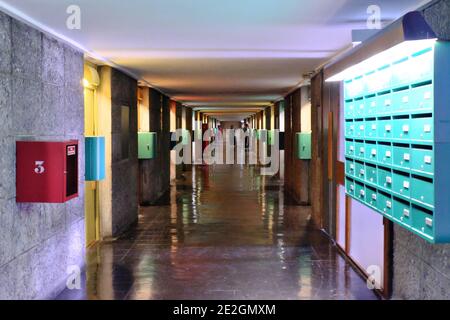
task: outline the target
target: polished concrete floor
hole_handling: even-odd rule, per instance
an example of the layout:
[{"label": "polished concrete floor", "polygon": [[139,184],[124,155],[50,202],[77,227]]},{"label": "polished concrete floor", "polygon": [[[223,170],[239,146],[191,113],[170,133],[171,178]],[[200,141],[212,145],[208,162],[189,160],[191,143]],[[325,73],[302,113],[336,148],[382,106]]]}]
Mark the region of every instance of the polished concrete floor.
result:
[{"label": "polished concrete floor", "polygon": [[259,175],[259,169],[254,166],[223,166],[195,167],[173,186],[166,205],[140,208],[139,224],[120,239],[110,243],[103,243],[89,250],[87,260],[87,269],[81,290],[66,290],[60,295],[59,299],[376,299],[376,295],[368,289],[365,282],[346,261],[323,233],[309,227],[310,208],[293,205],[285,197],[278,180],[263,177]]}]

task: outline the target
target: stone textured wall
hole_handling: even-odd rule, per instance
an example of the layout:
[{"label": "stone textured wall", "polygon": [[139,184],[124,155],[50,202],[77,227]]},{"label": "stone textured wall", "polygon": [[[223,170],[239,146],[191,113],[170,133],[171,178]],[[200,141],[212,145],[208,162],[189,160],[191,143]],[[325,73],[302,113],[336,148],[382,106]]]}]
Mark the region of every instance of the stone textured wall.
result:
[{"label": "stone textured wall", "polygon": [[149,98],[150,104],[149,108],[150,124],[150,131],[157,133],[157,156],[155,159],[143,160],[140,161],[140,180],[141,186],[140,190],[141,194],[141,205],[150,205],[156,203],[168,189],[168,184],[164,185],[161,173],[166,164],[164,162],[166,158],[161,152],[164,152],[162,148],[162,137],[166,137],[163,133],[162,119],[163,115],[161,107],[161,102],[162,94],[153,89],[146,88],[143,90],[150,90]]},{"label": "stone textured wall", "polygon": [[300,88],[286,97],[285,114],[285,169],[287,173],[285,177],[285,189],[292,197],[296,202],[302,205],[310,205],[310,160],[300,160],[297,156],[297,142],[296,134],[302,131],[301,124],[301,113],[302,101],[309,98],[305,94],[306,90],[304,88]]},{"label": "stone textured wall", "polygon": [[[311,150],[312,154],[311,167],[311,205],[312,207],[311,220],[314,226],[321,229],[323,224],[322,220],[323,204],[321,200],[323,192],[323,169],[322,171],[323,164],[322,149],[320,144],[322,141],[322,128],[320,119],[322,118],[323,90],[323,72],[320,72],[311,79],[311,102],[312,106],[311,110],[312,130],[312,143]],[[285,180],[287,176],[287,172],[285,172]]]},{"label": "stone textured wall", "polygon": [[[83,93],[81,82],[83,75],[83,54],[0,12],[0,210],[0,299],[28,299],[52,297],[64,288],[66,281],[66,270],[68,266],[75,265],[83,267],[84,259],[84,137],[84,116]],[[79,197],[64,204],[20,204],[15,202],[15,141],[20,140],[57,140],[79,139]]]},{"label": "stone textured wall", "polygon": [[[186,130],[188,130],[189,131],[191,136],[193,135],[192,126],[193,126],[192,121],[192,117],[193,113],[192,108],[188,107],[183,107],[185,111],[186,123]],[[190,164],[184,164],[183,166],[183,170],[186,171],[191,171],[192,169],[192,165]],[[189,156],[192,160],[192,149],[191,147],[191,152]]]},{"label": "stone textured wall", "polygon": [[[138,180],[137,122],[137,81],[133,79],[116,69],[112,69],[111,76],[111,125],[112,159],[111,169],[112,181],[112,237],[117,236],[137,221],[138,213],[138,198],[137,194]],[[123,159],[122,152],[121,129],[122,116],[121,112],[122,106],[129,106],[129,134],[128,157]]]},{"label": "stone textured wall", "polygon": [[285,126],[284,149],[284,166],[285,170],[284,187],[285,192],[291,194],[292,186],[294,177],[292,171],[292,144],[293,144],[292,139],[292,124],[291,120],[292,114],[292,96],[288,95],[284,100],[285,112],[284,111],[285,121]]},{"label": "stone textured wall", "polygon": [[450,245],[439,245],[431,244],[394,223],[394,249],[393,278],[393,299],[450,299]]},{"label": "stone textured wall", "polygon": [[168,191],[170,187],[170,141],[171,137],[170,130],[170,99],[163,95],[162,97],[161,106],[162,110],[161,117],[162,117],[161,124],[162,131],[159,140],[159,150],[161,165],[161,171],[160,175],[161,183],[161,188],[162,192]]},{"label": "stone textured wall", "polygon": [[439,0],[433,2],[427,6],[422,11],[425,18],[440,39],[446,40],[450,40],[450,0]]},{"label": "stone textured wall", "polygon": [[[435,245],[431,244],[394,224],[394,229],[393,294],[393,298],[398,299],[450,299],[450,245]],[[450,0],[443,0],[433,2],[422,10],[425,18],[430,25],[439,37],[443,39],[450,39]]]},{"label": "stone textured wall", "polygon": [[[175,124],[176,129],[182,129],[182,104],[178,102],[176,102],[175,105],[175,119],[176,126]],[[182,178],[183,168],[183,164],[177,164],[176,166],[175,164],[176,175],[176,179],[180,179]]]}]

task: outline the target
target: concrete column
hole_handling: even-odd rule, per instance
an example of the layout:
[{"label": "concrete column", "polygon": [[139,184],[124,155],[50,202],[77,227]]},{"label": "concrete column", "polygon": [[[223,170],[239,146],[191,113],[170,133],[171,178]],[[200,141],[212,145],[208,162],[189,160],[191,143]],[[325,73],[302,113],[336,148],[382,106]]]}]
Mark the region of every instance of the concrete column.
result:
[{"label": "concrete column", "polygon": [[292,121],[291,117],[292,109],[292,96],[290,95],[285,98],[285,107],[284,111],[285,117],[285,150],[284,154],[285,164],[285,176],[284,183],[286,192],[289,193],[292,188],[293,173],[292,170],[292,152],[293,154],[292,148],[293,144],[292,139]]},{"label": "concrete column", "polygon": [[[185,119],[185,125],[184,129],[188,131],[190,133],[191,137],[191,139],[193,134],[194,134],[192,130],[193,126],[192,121],[192,109],[188,107],[183,107]],[[185,164],[184,166],[184,170],[187,171],[191,171],[192,169],[192,165],[188,164]],[[189,156],[192,162],[192,147],[191,148],[191,153]],[[191,147],[192,145],[192,143],[190,141]]]},{"label": "concrete column", "polygon": [[140,205],[150,205],[156,203],[164,194],[166,190],[162,185],[161,174],[162,166],[161,141],[162,132],[161,123],[161,95],[157,90],[146,88],[142,90],[146,90],[149,96],[149,114],[150,132],[156,132],[157,136],[157,150],[156,159],[140,160]]},{"label": "concrete column", "polygon": [[138,178],[137,121],[137,81],[131,78],[120,71],[115,69],[111,69],[111,138],[112,146],[111,150],[112,154],[111,174],[112,178],[112,236],[115,237],[119,235],[137,221],[138,213],[138,203],[137,194]]},{"label": "concrete column", "polygon": [[[83,269],[85,250],[84,189],[84,110],[82,82],[84,66],[83,53],[0,12],[0,147],[1,151],[0,166],[0,299],[35,299],[52,298],[65,288],[67,267],[74,265]],[[78,188],[79,197],[61,204],[37,203],[16,203],[16,141],[23,140],[62,141],[73,139],[79,140],[78,160],[79,182]]]},{"label": "concrete column", "polygon": [[161,129],[162,127],[160,144],[161,148],[160,150],[161,158],[161,189],[167,192],[170,188],[170,100],[167,96],[161,95],[161,101],[160,99],[161,107]]}]

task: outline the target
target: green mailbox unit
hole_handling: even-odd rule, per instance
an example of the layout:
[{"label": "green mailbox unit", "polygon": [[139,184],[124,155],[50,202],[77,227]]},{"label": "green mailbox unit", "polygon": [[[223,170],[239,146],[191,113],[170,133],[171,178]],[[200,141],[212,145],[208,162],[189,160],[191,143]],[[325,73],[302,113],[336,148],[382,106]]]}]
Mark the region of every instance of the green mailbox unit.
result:
[{"label": "green mailbox unit", "polygon": [[274,142],[275,136],[275,130],[259,129],[257,129],[256,132],[256,138],[262,142],[266,142],[268,146],[269,145],[274,145],[275,141]]},{"label": "green mailbox unit", "polygon": [[298,159],[305,160],[310,160],[311,158],[311,133],[296,133],[297,149],[297,155]]},{"label": "green mailbox unit", "polygon": [[264,129],[255,129],[255,131],[256,139],[258,139],[258,141],[261,137],[261,131]]},{"label": "green mailbox unit", "polygon": [[417,40],[404,42],[352,67],[351,77],[344,78],[345,158],[346,193],[406,229],[433,243],[450,243],[450,42],[435,40]]},{"label": "green mailbox unit", "polygon": [[275,137],[276,131],[274,130],[269,130],[268,133],[268,143],[271,147],[272,146],[275,144]]},{"label": "green mailbox unit", "polygon": [[157,138],[156,140],[157,134],[154,132],[138,132],[138,159],[154,159],[156,156]]},{"label": "green mailbox unit", "polygon": [[182,132],[182,139],[181,141],[183,145],[189,145],[191,143],[192,139],[192,137],[190,131],[186,129],[183,129]]}]

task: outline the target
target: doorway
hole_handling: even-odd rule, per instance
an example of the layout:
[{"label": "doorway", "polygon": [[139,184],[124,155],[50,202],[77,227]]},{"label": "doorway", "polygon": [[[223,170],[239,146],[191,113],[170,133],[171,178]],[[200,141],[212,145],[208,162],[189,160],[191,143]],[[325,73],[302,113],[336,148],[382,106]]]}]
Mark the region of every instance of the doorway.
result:
[{"label": "doorway", "polygon": [[[98,135],[98,107],[96,95],[96,89],[98,85],[98,74],[95,68],[91,66],[85,66],[84,79],[83,83],[84,87],[85,124],[85,136],[94,136]],[[88,247],[93,245],[99,239],[100,235],[99,203],[99,196],[98,189],[99,185],[98,181],[85,181],[85,202],[86,246]]]}]

